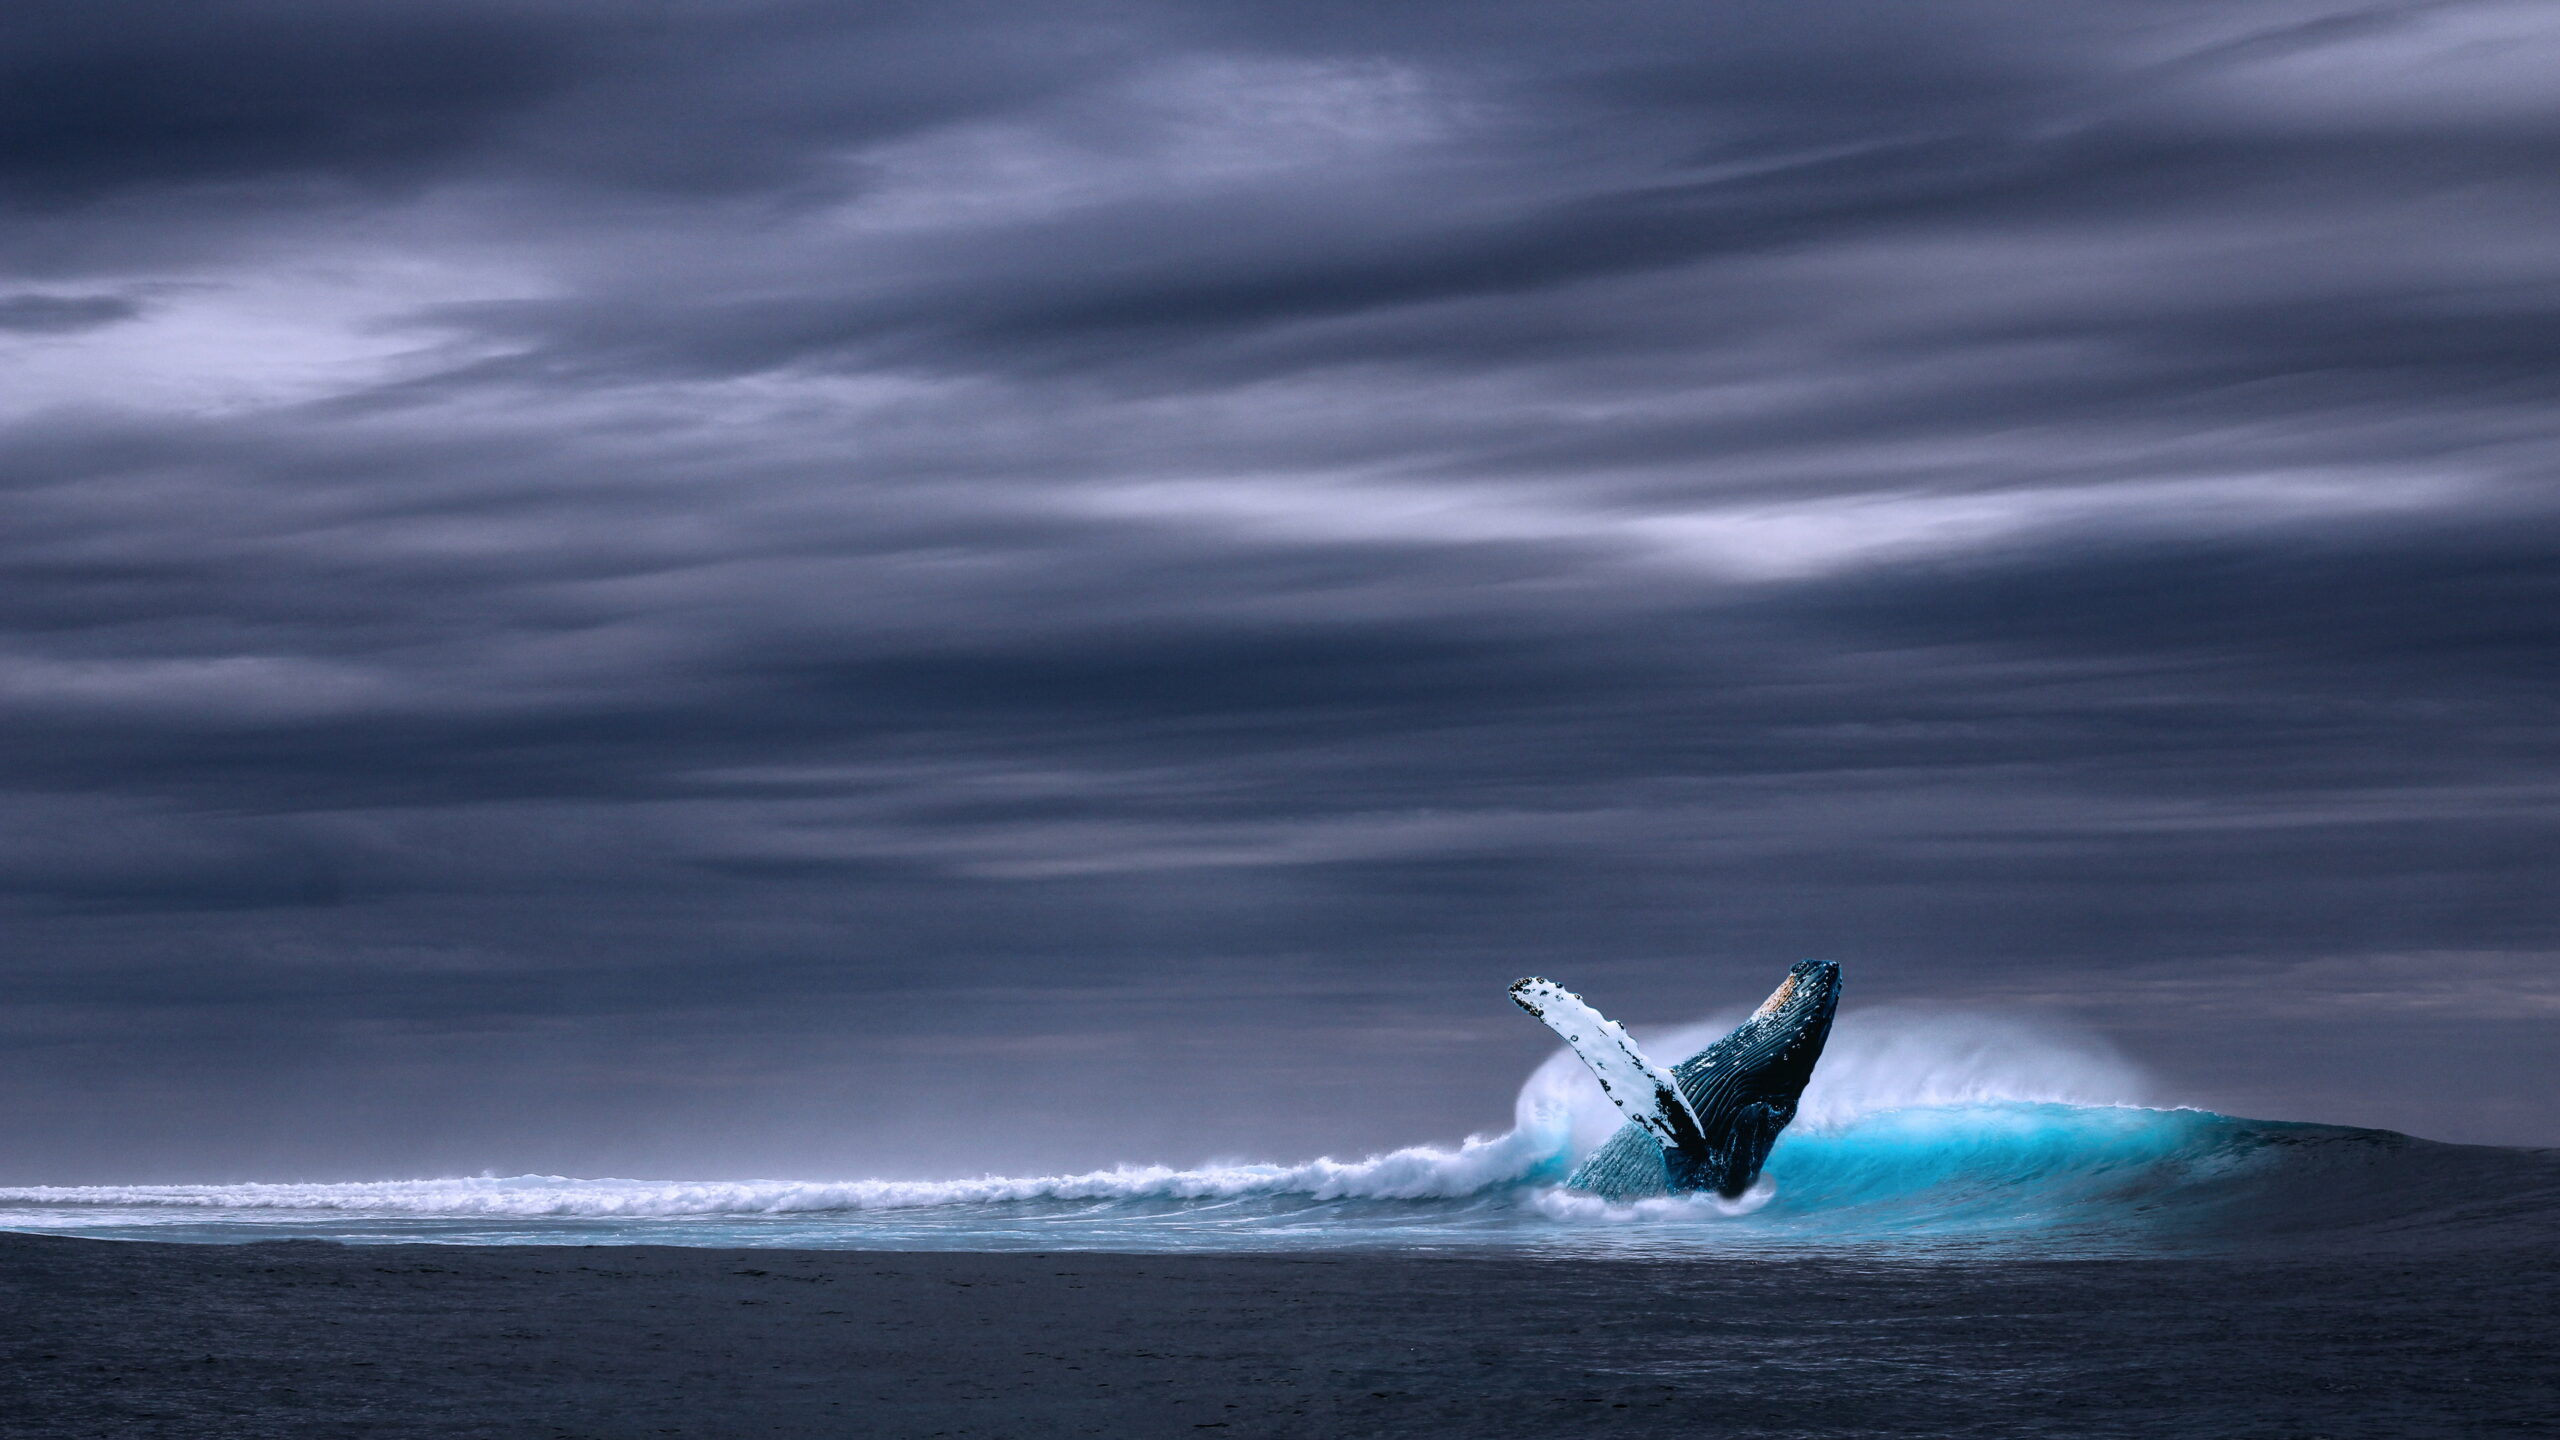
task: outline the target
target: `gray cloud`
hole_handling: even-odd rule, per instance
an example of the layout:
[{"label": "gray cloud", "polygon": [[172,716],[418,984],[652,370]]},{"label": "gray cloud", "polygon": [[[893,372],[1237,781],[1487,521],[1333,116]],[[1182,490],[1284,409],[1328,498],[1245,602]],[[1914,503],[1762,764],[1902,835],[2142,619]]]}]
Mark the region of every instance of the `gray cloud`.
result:
[{"label": "gray cloud", "polygon": [[[374,6],[357,15],[267,4],[24,10],[0,123],[0,759],[7,1124],[29,1180],[268,1169],[1005,1166],[1404,1141],[1497,1122],[1540,1044],[1487,997],[1532,968],[1701,1014],[1803,953],[1841,958],[1862,995],[2025,1007],[2115,1034],[2181,1098],[2486,1139],[2549,1139],[2553,1112],[2509,1094],[2548,989],[2554,511],[2552,108],[2526,63],[2560,47],[2538,10],[2493,5],[2092,8],[1192,7]],[[2394,1020],[2446,1041],[2424,1075],[2376,1039]],[[1152,1087],[1205,1053],[1232,1079],[1167,1098]]]},{"label": "gray cloud", "polygon": [[77,333],[129,319],[140,313],[140,306],[122,297],[102,295],[60,295],[28,293],[0,297],[0,331],[28,334],[54,334]]}]

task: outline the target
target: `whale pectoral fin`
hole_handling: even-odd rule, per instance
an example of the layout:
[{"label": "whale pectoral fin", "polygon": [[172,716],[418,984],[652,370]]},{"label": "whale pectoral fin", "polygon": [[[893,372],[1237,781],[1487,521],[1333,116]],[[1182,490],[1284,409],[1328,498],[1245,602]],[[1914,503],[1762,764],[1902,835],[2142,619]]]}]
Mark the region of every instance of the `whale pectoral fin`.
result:
[{"label": "whale pectoral fin", "polygon": [[1670,1073],[1648,1059],[1624,1031],[1577,996],[1549,980],[1528,977],[1513,984],[1509,991],[1516,1004],[1557,1032],[1585,1063],[1610,1099],[1639,1126],[1675,1155],[1702,1159],[1708,1154],[1702,1126]]}]

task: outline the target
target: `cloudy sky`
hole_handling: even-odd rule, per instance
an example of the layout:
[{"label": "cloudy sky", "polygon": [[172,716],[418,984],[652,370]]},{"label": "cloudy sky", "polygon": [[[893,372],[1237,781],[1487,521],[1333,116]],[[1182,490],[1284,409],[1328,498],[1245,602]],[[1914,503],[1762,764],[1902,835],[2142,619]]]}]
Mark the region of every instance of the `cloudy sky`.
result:
[{"label": "cloudy sky", "polygon": [[2504,1143],[2560,1141],[2560,488],[2560,10],[2520,3],[1969,3],[799,3],[795,0],[20,0],[0,13],[0,1142],[9,1182],[549,1171],[898,1174],[1355,1149],[1497,1128],[1548,1038],[1502,998],[1515,975],[1550,972],[1640,1027],[1748,1002],[1797,957],[1841,960],[1853,1005],[1951,1004],[2078,1030],[2146,1067],[2162,1100]]}]

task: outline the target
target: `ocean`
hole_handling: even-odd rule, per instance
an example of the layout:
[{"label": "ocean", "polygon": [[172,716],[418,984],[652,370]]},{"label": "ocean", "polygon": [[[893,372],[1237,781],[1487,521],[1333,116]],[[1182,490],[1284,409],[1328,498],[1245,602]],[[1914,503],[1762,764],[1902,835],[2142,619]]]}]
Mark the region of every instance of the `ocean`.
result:
[{"label": "ocean", "polygon": [[[1521,1086],[1507,1130],[1350,1158],[1109,1165],[1069,1174],[942,1178],[603,1178],[538,1175],[0,1188],[0,1240],[0,1431],[34,1440],[344,1440],[917,1437],[1535,1437],[2243,1437],[2384,1440],[2554,1434],[2560,1396],[2560,1151],[2451,1145],[2375,1129],[2225,1115],[2173,1103],[2102,1047],[1978,1016],[1845,1014],[1799,1118],[1748,1195],[1605,1203],[1561,1183],[1617,1121],[1569,1055],[1554,1056]],[[1722,1028],[1714,1022],[1647,1039],[1661,1053]]]}]

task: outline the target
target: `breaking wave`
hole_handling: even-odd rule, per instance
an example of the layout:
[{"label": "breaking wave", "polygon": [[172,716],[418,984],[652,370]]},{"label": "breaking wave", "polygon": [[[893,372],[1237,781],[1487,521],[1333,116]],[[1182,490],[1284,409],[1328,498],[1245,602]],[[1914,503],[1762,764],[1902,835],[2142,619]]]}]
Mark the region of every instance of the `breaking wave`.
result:
[{"label": "breaking wave", "polygon": [[[1991,1017],[1944,1012],[1871,1010],[1843,1017],[1794,1127],[1778,1142],[1759,1187],[1734,1202],[1703,1195],[1612,1205],[1559,1184],[1620,1121],[1577,1062],[1559,1051],[1521,1087],[1511,1130],[1449,1147],[1418,1146],[1349,1161],[1199,1166],[1126,1165],[1076,1174],[930,1181],[632,1180],[531,1176],[328,1183],[0,1188],[0,1227],[135,1238],[230,1240],[295,1236],[361,1241],[749,1244],[889,1248],[1170,1250],[1325,1245],[1590,1247],[1664,1249],[2007,1243],[2083,1249],[2252,1235],[2435,1227],[2560,1215],[2560,1161],[2548,1153],[2437,1145],[2386,1132],[2242,1119],[2197,1110],[2152,1108],[2144,1077],[2100,1043]],[[1645,1036],[1654,1053],[1688,1053],[1729,1027],[1715,1020]]]}]

